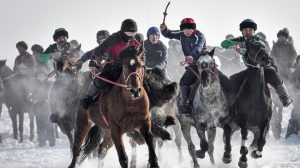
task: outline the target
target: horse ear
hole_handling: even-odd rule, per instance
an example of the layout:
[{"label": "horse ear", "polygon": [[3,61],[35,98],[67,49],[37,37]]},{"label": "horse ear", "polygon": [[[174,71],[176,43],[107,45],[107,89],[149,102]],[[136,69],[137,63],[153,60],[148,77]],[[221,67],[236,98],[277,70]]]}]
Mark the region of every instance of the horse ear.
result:
[{"label": "horse ear", "polygon": [[81,50],[81,44],[74,50],[79,51]]},{"label": "horse ear", "polygon": [[139,49],[137,55],[140,56],[144,51],[144,47],[139,47]]},{"label": "horse ear", "polygon": [[215,46],[209,53],[209,54],[212,58],[214,56],[215,48]]}]

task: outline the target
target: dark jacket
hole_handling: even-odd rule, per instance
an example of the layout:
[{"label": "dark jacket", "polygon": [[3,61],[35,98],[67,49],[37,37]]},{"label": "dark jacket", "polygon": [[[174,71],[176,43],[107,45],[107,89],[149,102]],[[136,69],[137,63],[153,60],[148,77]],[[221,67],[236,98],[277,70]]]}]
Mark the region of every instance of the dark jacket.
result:
[{"label": "dark jacket", "polygon": [[119,54],[124,47],[128,46],[143,47],[143,36],[140,34],[136,34],[134,38],[128,38],[125,33],[119,31],[115,33],[114,33],[107,38],[102,44],[95,49],[95,53],[92,59],[96,59],[100,58],[106,54],[108,55],[108,61],[112,61],[116,60]]},{"label": "dark jacket", "polygon": [[158,43],[154,44],[152,44],[148,39],[144,41],[145,53],[145,57],[146,61],[145,62],[146,66],[150,68],[154,68],[165,69],[167,64],[167,48],[159,39]]},{"label": "dark jacket", "polygon": [[23,63],[26,66],[32,70],[34,70],[36,65],[35,59],[32,55],[27,52],[26,53],[22,55],[18,55],[15,60],[14,66],[13,70],[16,71],[18,69],[19,65]]},{"label": "dark jacket", "polygon": [[296,61],[297,53],[293,44],[289,42],[284,43],[280,42],[275,42],[272,48],[271,54],[272,56],[275,60],[277,64],[282,64],[284,68],[285,67],[292,67]]},{"label": "dark jacket", "polygon": [[71,46],[70,43],[67,42],[66,46],[64,48],[60,49],[57,47],[57,43],[51,44],[44,52],[44,54],[47,54],[59,52],[59,53],[63,54],[70,49]]},{"label": "dark jacket", "polygon": [[182,31],[178,30],[170,30],[166,28],[166,29],[161,32],[164,37],[171,39],[176,39],[181,41],[182,49],[185,56],[194,56],[192,57],[196,60],[198,60],[199,56],[202,52],[206,51],[206,40],[204,36],[200,31],[196,30],[195,31],[190,37],[187,37]]}]

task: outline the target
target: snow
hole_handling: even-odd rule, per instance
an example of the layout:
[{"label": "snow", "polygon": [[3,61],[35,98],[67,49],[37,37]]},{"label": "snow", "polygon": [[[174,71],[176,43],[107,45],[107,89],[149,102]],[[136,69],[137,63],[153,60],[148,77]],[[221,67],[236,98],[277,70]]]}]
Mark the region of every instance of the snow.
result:
[{"label": "snow", "polygon": [[[71,160],[71,154],[67,137],[60,132],[60,139],[57,139],[56,146],[54,147],[38,147],[38,142],[29,142],[29,119],[27,114],[25,114],[24,143],[19,144],[16,140],[12,139],[12,133],[11,122],[7,110],[3,110],[2,115],[0,118],[0,133],[3,138],[3,142],[0,146],[0,168],[67,168]],[[255,160],[251,158],[250,153],[248,156],[248,164],[250,168],[293,168],[300,167],[300,136],[296,135],[292,135],[288,140],[282,139],[278,141],[275,141],[271,132],[267,139],[267,143],[264,149],[262,158]],[[165,142],[162,149],[159,162],[161,168],[188,168],[192,167],[191,161],[186,144],[183,138],[183,159],[182,161],[178,159],[178,152],[174,141]],[[239,131],[233,135],[232,146],[232,163],[225,165],[222,161],[223,149],[222,134],[222,130],[218,129],[215,144],[215,150],[214,154],[216,162],[216,167],[229,168],[233,168],[238,167],[238,160],[240,156],[239,152],[241,139],[240,141]],[[147,147],[144,145],[137,147],[137,168],[145,168],[147,163],[148,157]],[[113,148],[109,151],[104,163],[104,167],[111,168],[120,167],[119,164],[115,148]],[[282,137],[284,137],[290,113],[290,109],[284,109],[282,126],[283,125]],[[92,168],[96,168],[98,163],[97,159],[85,160],[78,168],[83,168],[87,167]],[[211,167],[207,153],[206,158],[202,160],[198,159],[199,163],[201,167]],[[126,149],[129,160],[131,149],[127,138],[125,135],[123,138],[125,142]],[[192,130],[194,145],[195,143],[197,150],[199,147],[199,141],[194,130]],[[253,137],[250,133],[247,143],[250,144]]]}]

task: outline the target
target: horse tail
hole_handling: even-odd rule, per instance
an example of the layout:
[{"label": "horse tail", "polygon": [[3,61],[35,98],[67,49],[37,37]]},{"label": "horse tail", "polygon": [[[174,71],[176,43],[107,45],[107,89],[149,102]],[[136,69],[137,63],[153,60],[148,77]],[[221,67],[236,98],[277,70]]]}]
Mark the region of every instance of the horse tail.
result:
[{"label": "horse tail", "polygon": [[90,129],[90,130],[86,138],[85,137],[85,142],[82,148],[82,152],[80,158],[80,163],[89,155],[93,152],[96,147],[100,144],[100,142],[102,135],[101,128],[99,126],[95,125]]}]

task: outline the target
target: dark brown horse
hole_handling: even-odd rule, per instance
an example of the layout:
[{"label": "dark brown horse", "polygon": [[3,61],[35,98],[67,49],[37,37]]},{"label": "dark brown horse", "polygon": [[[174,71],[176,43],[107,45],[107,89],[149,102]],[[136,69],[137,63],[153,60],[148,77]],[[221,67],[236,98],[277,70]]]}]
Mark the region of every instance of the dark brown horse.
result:
[{"label": "dark brown horse", "polygon": [[138,52],[135,47],[129,47],[122,50],[119,56],[120,60],[122,63],[122,73],[116,83],[122,84],[123,87],[114,85],[108,93],[100,96],[99,100],[99,104],[94,104],[87,110],[88,116],[84,115],[85,111],[81,109],[78,114],[78,120],[82,120],[76,124],[82,124],[82,128],[80,125],[76,126],[75,142],[73,148],[73,158],[70,167],[75,167],[76,161],[81,149],[81,145],[89,130],[92,122],[106,130],[111,136],[117,150],[120,164],[122,168],[128,168],[128,159],[124,147],[122,136],[126,132],[138,129],[144,137],[149,149],[149,161],[150,167],[155,168],[159,167],[157,161],[157,157],[154,149],[153,140],[153,136],[151,130],[151,116],[149,110],[149,101],[148,96],[143,86],[144,67],[142,65],[142,55],[143,51],[141,48]]},{"label": "dark brown horse", "polygon": [[79,102],[81,90],[80,85],[80,69],[76,67],[74,62],[77,57],[78,59],[78,54],[80,50],[81,46],[79,46],[76,48],[71,50],[66,53],[62,53],[61,57],[55,59],[56,63],[56,72],[57,76],[55,81],[50,92],[50,108],[52,113],[58,114],[58,119],[57,124],[60,128],[63,133],[66,134],[70,142],[71,147],[73,142],[75,122],[76,120],[76,113],[73,111],[77,111],[79,107]]}]

